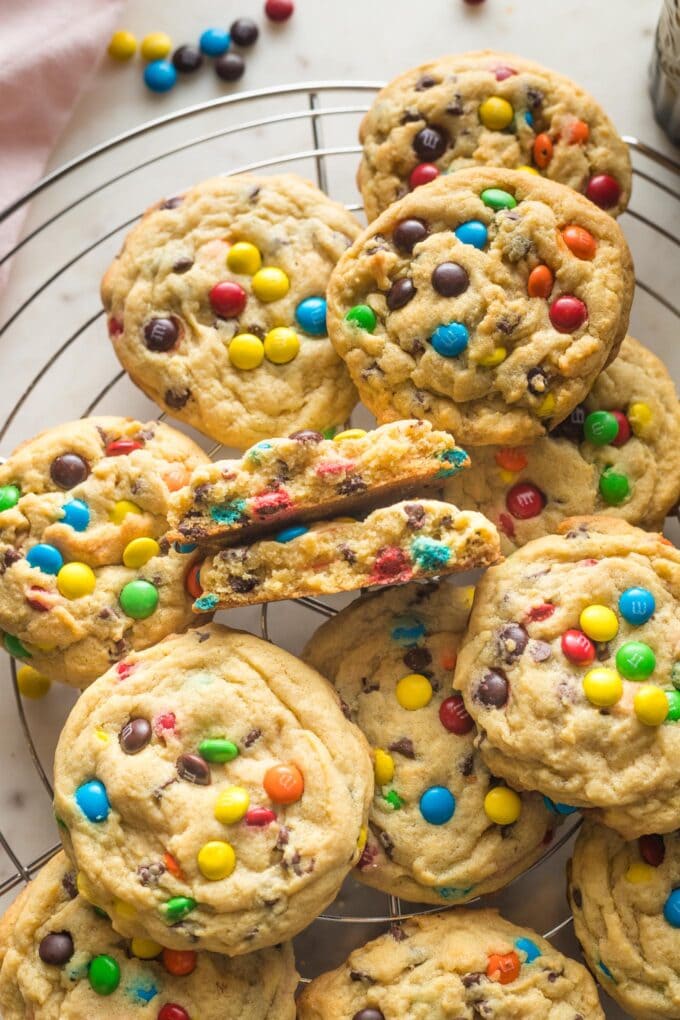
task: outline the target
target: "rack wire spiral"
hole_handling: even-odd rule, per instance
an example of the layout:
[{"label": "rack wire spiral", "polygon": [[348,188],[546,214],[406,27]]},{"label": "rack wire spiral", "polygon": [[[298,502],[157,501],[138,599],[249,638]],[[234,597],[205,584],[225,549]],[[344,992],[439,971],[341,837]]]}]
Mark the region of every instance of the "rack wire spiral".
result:
[{"label": "rack wire spiral", "polygon": [[[245,92],[220,98],[161,117],[100,145],[51,173],[0,214],[1,224],[38,196],[41,200],[19,243],[0,257],[0,268],[13,257],[15,275],[0,308],[0,369],[12,387],[0,424],[0,450],[6,454],[19,442],[49,424],[95,413],[126,413],[140,418],[157,416],[153,405],[129,383],[110,350],[97,297],[99,279],[127,230],[160,194],[174,194],[188,184],[216,173],[291,169],[314,178],[322,189],[360,214],[353,182],[359,147],[355,142],[357,123],[381,83],[327,81]],[[9,705],[4,710],[8,760],[15,763],[0,786],[0,901],[7,900],[56,852],[51,814],[51,751],[74,692],[52,689],[50,713],[40,704],[24,704],[18,690],[14,660],[7,665],[15,695],[16,726]],[[635,205],[622,220],[639,267],[631,331],[664,355],[676,379],[680,374],[680,349],[671,345],[678,331],[677,250],[680,245],[680,165],[634,138],[626,137],[634,158]],[[339,962],[355,946],[411,913],[399,901],[349,880],[338,901],[297,940],[302,972],[310,976]],[[514,920],[531,924],[559,942],[569,923],[563,896],[563,863],[577,823],[572,823],[542,859],[505,891],[484,901],[502,905]],[[281,628],[281,644],[301,646],[300,634],[336,612],[336,605],[309,598],[229,615],[228,622],[270,636]],[[22,800],[25,819],[9,833],[4,819],[9,806]],[[187,140],[182,131],[197,121],[200,132]],[[44,353],[36,360],[32,355],[36,335]],[[262,158],[249,158],[252,145],[264,150]],[[160,141],[155,151],[149,151],[149,140]],[[213,446],[208,453],[218,456],[223,447]],[[111,225],[112,208],[121,221]],[[95,184],[89,171],[101,173]]]}]

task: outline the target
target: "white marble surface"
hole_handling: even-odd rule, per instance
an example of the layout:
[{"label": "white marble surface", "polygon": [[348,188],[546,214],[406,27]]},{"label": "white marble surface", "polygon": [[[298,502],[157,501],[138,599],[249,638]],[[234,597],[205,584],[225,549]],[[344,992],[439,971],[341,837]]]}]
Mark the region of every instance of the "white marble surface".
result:
[{"label": "white marble surface", "polygon": [[[248,71],[237,87],[225,86],[207,67],[165,96],[150,95],[141,82],[141,61],[120,67],[105,60],[54,154],[52,168],[137,124],[204,100],[284,83],[319,80],[383,81],[406,67],[447,51],[492,47],[521,53],[571,75],[604,102],[619,128],[673,154],[653,120],[646,90],[646,76],[659,0],[488,0],[479,8],[468,7],[460,0],[298,0],[295,17],[283,27],[264,26],[258,45],[247,55]],[[118,371],[98,313],[97,281],[124,235],[125,223],[161,194],[171,194],[192,180],[312,146],[309,121],[291,118],[282,126],[261,125],[229,134],[153,162],[138,172],[130,169],[206,132],[224,132],[243,122],[306,111],[307,94],[251,102],[245,110],[228,106],[148,134],[90,163],[49,190],[33,204],[27,231],[116,174],[126,174],[60,217],[21,251],[0,306],[0,323],[31,301],[1,337],[0,376],[12,381],[5,391],[5,412],[27,388],[32,387],[0,443],[0,453],[6,454],[18,441],[43,426],[82,414]],[[23,862],[31,861],[55,840],[49,801],[30,760],[8,682],[3,700],[4,738],[0,745],[0,827]],[[166,0],[130,0],[120,21],[141,36],[150,30],[166,29],[177,43],[195,40],[202,29],[215,22],[217,5],[207,0],[168,4]],[[548,929],[564,916],[562,869],[551,865],[534,872],[501,899],[510,917]],[[637,262],[639,279],[673,304],[678,302],[677,248],[632,216],[623,219]],[[639,289],[634,308],[632,331],[666,357],[676,376],[680,375],[677,319],[662,303]],[[72,693],[54,687],[46,699],[26,706],[29,724],[47,774],[60,723],[72,700]],[[311,969],[336,960],[362,937],[348,926],[319,924],[300,950]],[[633,209],[679,235],[680,201],[637,179]],[[279,608],[272,613],[271,636],[295,650],[317,621],[306,612]],[[97,410],[153,415],[150,403],[123,379],[97,402]],[[357,157],[339,155],[325,160],[331,194],[350,203],[358,201],[352,180]],[[323,144],[329,147],[353,145],[359,112],[323,118]],[[219,5],[219,18],[226,24],[241,13],[263,20],[260,0],[230,0]],[[343,900],[342,910],[383,910],[385,901],[363,890]],[[366,106],[370,93],[321,95],[322,106]],[[42,377],[39,372],[50,356],[75,333],[77,337]],[[230,622],[256,629],[257,613],[231,615]],[[0,848],[0,883],[15,867]],[[316,166],[304,157],[290,167],[313,176]],[[569,931],[561,936],[560,946],[577,953]],[[608,1002],[608,1020],[623,1016]]]}]

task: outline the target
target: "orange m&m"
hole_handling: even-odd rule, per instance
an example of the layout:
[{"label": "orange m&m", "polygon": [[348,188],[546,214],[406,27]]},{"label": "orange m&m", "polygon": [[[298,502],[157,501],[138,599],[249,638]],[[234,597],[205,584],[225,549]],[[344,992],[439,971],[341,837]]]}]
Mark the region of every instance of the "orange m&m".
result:
[{"label": "orange m&m", "polygon": [[504,985],[511,983],[519,976],[521,964],[517,953],[513,951],[506,954],[493,954],[489,956],[486,974],[489,979]]},{"label": "orange m&m", "polygon": [[552,271],[545,265],[539,265],[534,268],[529,275],[527,283],[527,292],[530,297],[548,298],[552,290],[554,279]]},{"label": "orange m&m", "polygon": [[162,954],[162,961],[165,968],[169,973],[175,976],[186,976],[192,973],[196,967],[197,961],[195,952],[186,950],[177,950],[164,948]]},{"label": "orange m&m", "polygon": [[263,785],[266,793],[274,803],[285,804],[291,804],[297,802],[302,797],[304,790],[304,781],[301,771],[293,764],[279,764],[268,769],[263,780]]},{"label": "orange m&m", "polygon": [[553,154],[553,144],[548,134],[544,133],[540,133],[536,138],[533,145],[533,155],[534,161],[539,168],[543,169],[548,166]]},{"label": "orange m&m", "polygon": [[518,472],[524,469],[528,465],[528,460],[525,454],[521,448],[502,448],[495,453],[494,458],[497,465],[503,469],[512,472]]},{"label": "orange m&m", "polygon": [[562,238],[569,249],[577,258],[589,261],[593,259],[595,255],[597,247],[597,242],[591,233],[584,228],[574,224],[570,224],[562,229]]}]

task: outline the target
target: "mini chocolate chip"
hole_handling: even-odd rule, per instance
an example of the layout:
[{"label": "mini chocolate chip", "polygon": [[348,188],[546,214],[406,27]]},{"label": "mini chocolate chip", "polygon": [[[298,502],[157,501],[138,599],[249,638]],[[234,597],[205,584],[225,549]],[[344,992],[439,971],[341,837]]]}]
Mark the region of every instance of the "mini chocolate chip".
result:
[{"label": "mini chocolate chip", "polygon": [[247,576],[245,577],[231,577],[229,580],[230,585],[233,592],[241,594],[246,594],[252,591],[259,583],[258,578],[253,576]]},{"label": "mini chocolate chip", "polygon": [[482,972],[472,972],[464,975],[463,974],[462,981],[463,986],[468,989],[479,984],[484,980],[485,976]]},{"label": "mini chocolate chip", "polygon": [[147,349],[157,352],[166,352],[173,348],[178,340],[179,332],[178,327],[174,319],[165,317],[151,319],[145,324],[144,331],[144,338]]},{"label": "mini chocolate chip", "polygon": [[573,887],[571,893],[572,891],[572,898],[577,908],[580,909],[582,908],[582,894],[580,888],[576,887]]},{"label": "mini chocolate chip", "polygon": [[423,526],[425,518],[425,508],[420,504],[404,504],[404,512],[407,518],[407,526],[412,530],[420,530]]},{"label": "mini chocolate chip", "polygon": [[414,671],[420,673],[430,665],[432,661],[432,656],[427,648],[415,646],[411,648],[404,654],[403,661],[406,666]]},{"label": "mini chocolate chip", "polygon": [[356,563],[357,559],[356,553],[346,544],[342,544],[340,547],[340,552],[343,558],[347,563],[352,564]]},{"label": "mini chocolate chip", "polygon": [[504,315],[497,321],[496,326],[499,332],[508,336],[512,334],[519,324],[520,320],[520,316],[516,315]]},{"label": "mini chocolate chip", "polygon": [[378,834],[378,839],[382,846],[388,858],[391,860],[394,852],[394,844],[389,834],[382,830]]},{"label": "mini chocolate chip", "polygon": [[75,872],[69,871],[62,877],[62,886],[71,901],[76,898],[78,894]]},{"label": "mini chocolate chip", "polygon": [[544,394],[548,386],[548,379],[544,371],[539,368],[532,368],[527,374],[527,387],[530,393],[534,395],[540,395]]},{"label": "mini chocolate chip", "polygon": [[317,444],[322,442],[324,438],[321,433],[310,429],[303,429],[290,434],[289,438],[293,439],[302,444]]},{"label": "mini chocolate chip", "polygon": [[173,209],[179,207],[182,203],[185,197],[181,195],[172,197],[163,201],[160,207],[162,209]]},{"label": "mini chocolate chip", "polygon": [[504,662],[511,663],[521,656],[526,647],[528,640],[528,634],[524,627],[517,623],[511,623],[504,626],[499,632],[497,638],[497,645],[498,653]]},{"label": "mini chocolate chip", "polygon": [[400,221],[396,226],[393,232],[392,239],[398,250],[410,254],[416,244],[421,242],[426,239],[429,233],[427,225],[420,219],[413,218]]},{"label": "mini chocolate chip", "polygon": [[538,662],[548,661],[551,657],[552,653],[552,646],[546,642],[538,640],[532,640],[529,646],[529,652],[533,661]]},{"label": "mini chocolate chip", "polygon": [[609,643],[605,642],[594,642],[595,646],[596,654],[596,658],[600,661],[606,661],[610,656],[610,648]]},{"label": "mini chocolate chip", "polygon": [[528,104],[532,109],[536,109],[542,105],[544,97],[544,93],[539,89],[533,86],[529,86],[526,90]]},{"label": "mini chocolate chip", "polygon": [[359,476],[350,476],[339,483],[336,487],[336,491],[342,495],[350,495],[356,493],[365,491],[367,488],[367,483]]},{"label": "mini chocolate chip", "polygon": [[457,263],[445,262],[438,265],[434,270],[431,277],[433,287],[440,294],[446,297],[453,297],[458,296],[466,291],[469,285],[469,277],[465,269]]},{"label": "mini chocolate chip", "polygon": [[166,869],[164,865],[160,862],[154,862],[150,864],[138,866],[137,871],[138,879],[141,885],[145,887],[152,886],[157,886]]},{"label": "mini chocolate chip", "polygon": [[45,963],[52,966],[62,966],[70,960],[74,952],[74,947],[73,940],[69,932],[64,931],[57,933],[51,933],[45,936],[40,942],[38,951],[41,960]]},{"label": "mini chocolate chip", "polygon": [[399,922],[393,922],[390,926],[390,934],[394,941],[399,942],[405,941],[408,937]]},{"label": "mini chocolate chip", "polygon": [[417,292],[410,278],[405,277],[397,280],[393,283],[387,295],[387,306],[390,311],[395,311],[403,307],[410,302]]},{"label": "mini chocolate chip", "polygon": [[449,141],[448,134],[445,129],[438,127],[427,125],[416,134],[413,140],[413,148],[420,160],[424,162],[431,162],[441,157],[446,150]]},{"label": "mini chocolate chip", "polygon": [[439,83],[434,77],[428,74],[424,74],[417,82],[415,86],[415,91],[424,91],[434,86]]},{"label": "mini chocolate chip", "polygon": [[186,753],[181,755],[176,762],[176,769],[181,779],[193,784],[206,786],[211,784],[211,774],[209,764],[199,755]]},{"label": "mini chocolate chip", "polygon": [[366,694],[380,690],[380,685],[369,680],[368,677],[362,677],[361,680],[362,693]]},{"label": "mini chocolate chip", "polygon": [[491,708],[502,708],[507,702],[509,694],[509,685],[506,677],[501,671],[489,670],[484,676],[475,693],[475,698],[484,705]]},{"label": "mini chocolate chip", "polygon": [[244,747],[249,748],[261,737],[262,733],[261,729],[252,729],[246,736],[243,741]]},{"label": "mini chocolate chip", "polygon": [[188,401],[191,395],[191,391],[189,389],[177,390],[170,389],[165,392],[164,397],[165,403],[170,407],[174,409],[180,409],[184,407]]},{"label": "mini chocolate chip", "polygon": [[172,269],[174,273],[182,274],[191,269],[194,263],[193,259],[189,257],[184,257],[179,259],[173,264]]},{"label": "mini chocolate chip", "polygon": [[388,750],[395,752],[411,760],[415,760],[415,751],[413,743],[411,739],[404,737],[390,743],[388,746]]},{"label": "mini chocolate chip", "polygon": [[461,93],[456,93],[454,99],[446,108],[445,112],[452,116],[461,116],[464,112],[464,107]]},{"label": "mini chocolate chip", "polygon": [[474,773],[474,755],[470,752],[461,759],[458,766],[459,770],[464,777],[468,777]]},{"label": "mini chocolate chip", "polygon": [[381,1010],[371,1007],[364,1008],[355,1013],[352,1020],[385,1020],[384,1015]]},{"label": "mini chocolate chip", "polygon": [[150,723],[146,718],[140,717],[136,717],[130,719],[121,729],[119,733],[119,743],[124,753],[131,755],[138,753],[150,742],[152,735],[152,728]]},{"label": "mini chocolate chip", "polygon": [[58,487],[67,490],[82,482],[88,477],[90,470],[88,462],[78,454],[67,452],[55,458],[52,462],[50,468],[50,474],[53,481]]},{"label": "mini chocolate chip", "polygon": [[423,119],[419,111],[407,109],[402,115],[401,120],[401,125],[414,122],[419,121]]}]

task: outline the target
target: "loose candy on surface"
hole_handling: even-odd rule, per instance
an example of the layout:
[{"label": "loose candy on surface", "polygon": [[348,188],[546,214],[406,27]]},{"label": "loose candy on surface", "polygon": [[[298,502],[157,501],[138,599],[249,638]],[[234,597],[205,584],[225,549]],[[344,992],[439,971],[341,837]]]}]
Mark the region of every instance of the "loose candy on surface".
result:
[{"label": "loose candy on surface", "polygon": [[22,696],[31,699],[40,699],[47,694],[51,686],[51,681],[32,666],[28,665],[23,665],[17,669],[17,685]]},{"label": "loose candy on surface", "polygon": [[137,40],[133,33],[126,30],[117,30],[112,35],[108,45],[107,51],[110,57],[118,61],[126,61],[133,57],[137,49]]},{"label": "loose candy on surface", "polygon": [[215,27],[206,29],[202,32],[199,41],[199,45],[202,52],[206,55],[212,57],[217,57],[227,52],[230,44],[230,34],[224,29]]},{"label": "loose candy on surface", "polygon": [[255,21],[246,17],[241,17],[234,21],[231,25],[229,30],[232,42],[241,47],[248,47],[254,45],[258,38],[259,34],[259,29]]},{"label": "loose candy on surface", "polygon": [[141,55],[144,60],[148,62],[163,60],[170,53],[172,46],[172,42],[169,36],[163,32],[155,32],[147,35],[142,39],[140,50]]},{"label": "loose candy on surface", "polygon": [[144,72],[143,78],[146,85],[152,92],[163,93],[170,91],[175,85],[177,81],[177,71],[172,62],[164,60],[155,60],[148,64]]},{"label": "loose candy on surface", "polygon": [[268,18],[275,22],[283,22],[289,19],[294,11],[294,4],[293,0],[266,0],[264,7],[265,13]]},{"label": "loose candy on surface", "polygon": [[232,83],[240,79],[243,75],[246,69],[245,62],[240,54],[228,52],[216,58],[214,65],[214,69],[216,74],[221,80]]},{"label": "loose candy on surface", "polygon": [[184,44],[176,49],[172,56],[172,61],[173,65],[177,71],[183,74],[190,74],[200,69],[204,62],[204,57],[200,50],[196,47],[190,44]]}]

